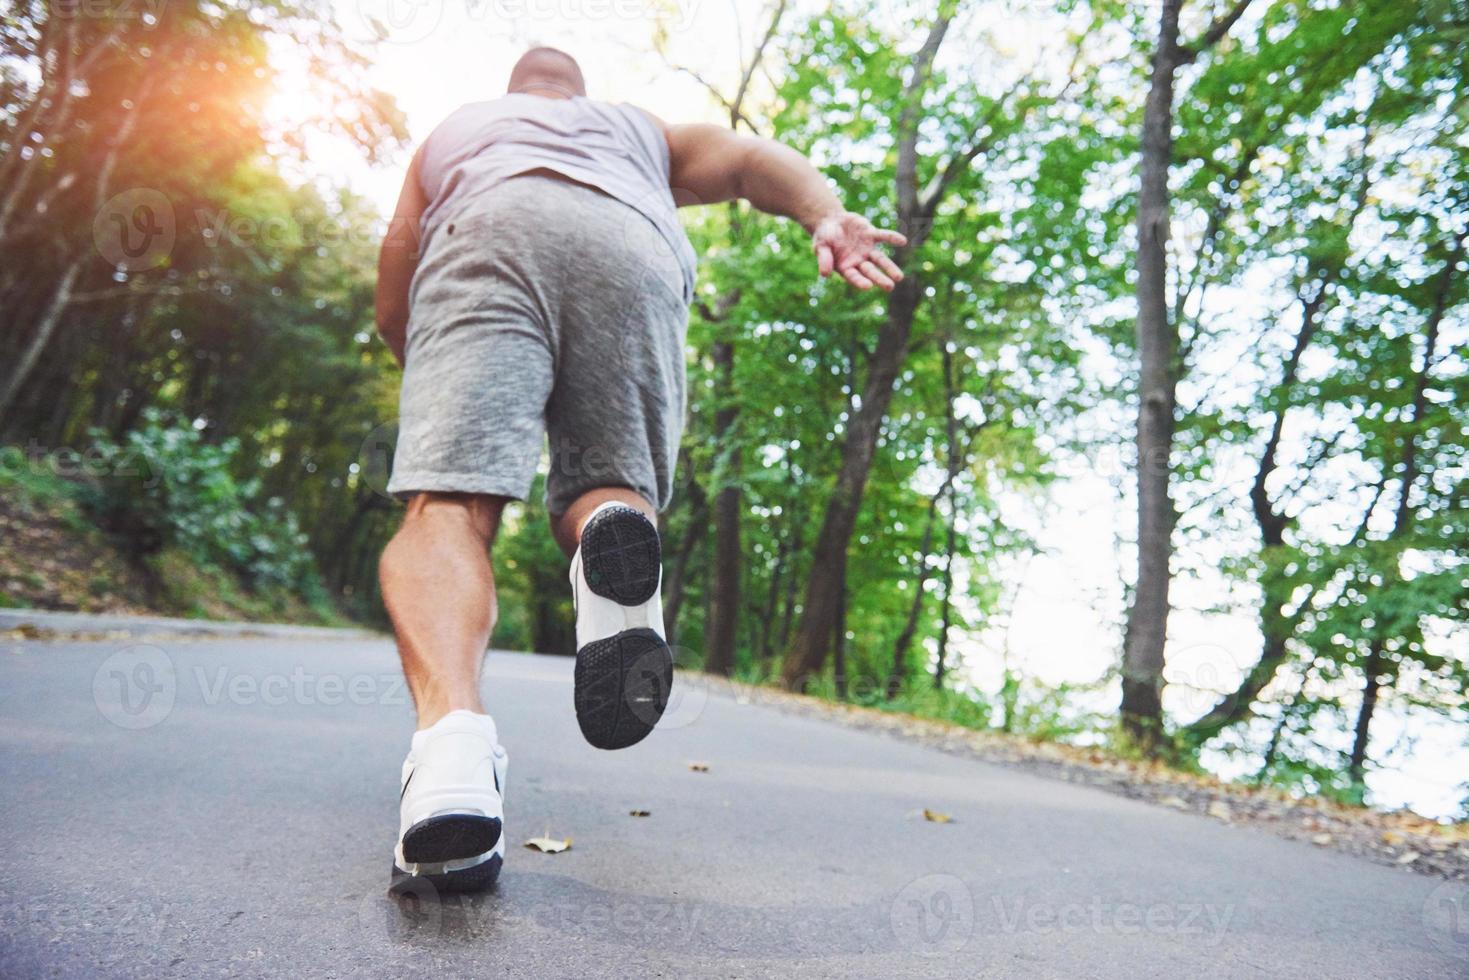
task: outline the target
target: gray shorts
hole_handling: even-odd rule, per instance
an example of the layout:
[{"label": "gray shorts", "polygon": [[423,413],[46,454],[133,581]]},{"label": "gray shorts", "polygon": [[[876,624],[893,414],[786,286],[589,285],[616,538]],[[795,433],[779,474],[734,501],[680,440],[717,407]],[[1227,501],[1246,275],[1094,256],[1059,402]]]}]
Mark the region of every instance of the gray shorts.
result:
[{"label": "gray shorts", "polygon": [[422,491],[481,493],[526,499],[539,464],[545,435],[549,434],[548,510],[557,515],[589,489],[608,486],[630,487],[661,508],[668,505],[685,408],[684,346],[688,311],[683,299],[683,271],[654,226],[636,210],[592,188],[547,176],[521,175],[496,185],[435,222],[413,283],[400,407],[400,427],[389,491],[403,498]]}]

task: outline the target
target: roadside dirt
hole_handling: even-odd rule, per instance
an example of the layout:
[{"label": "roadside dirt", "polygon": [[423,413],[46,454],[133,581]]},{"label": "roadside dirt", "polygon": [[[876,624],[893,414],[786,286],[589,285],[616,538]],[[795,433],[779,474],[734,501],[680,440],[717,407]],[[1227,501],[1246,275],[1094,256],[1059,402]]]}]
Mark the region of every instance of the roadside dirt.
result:
[{"label": "roadside dirt", "polygon": [[145,576],[126,561],[97,530],[68,525],[65,514],[40,507],[26,507],[18,501],[0,498],[0,605],[102,613],[139,614],[150,612],[149,589]]}]

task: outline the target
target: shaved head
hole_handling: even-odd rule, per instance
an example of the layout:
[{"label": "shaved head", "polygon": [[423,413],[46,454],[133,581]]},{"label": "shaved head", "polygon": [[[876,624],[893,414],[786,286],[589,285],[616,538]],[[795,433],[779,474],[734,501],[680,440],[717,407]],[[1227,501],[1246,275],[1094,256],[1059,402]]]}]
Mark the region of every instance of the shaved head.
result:
[{"label": "shaved head", "polygon": [[564,95],[586,96],[585,82],[579,65],[571,55],[552,47],[539,46],[532,48],[523,54],[513,67],[507,91],[512,93],[540,89],[560,92]]}]

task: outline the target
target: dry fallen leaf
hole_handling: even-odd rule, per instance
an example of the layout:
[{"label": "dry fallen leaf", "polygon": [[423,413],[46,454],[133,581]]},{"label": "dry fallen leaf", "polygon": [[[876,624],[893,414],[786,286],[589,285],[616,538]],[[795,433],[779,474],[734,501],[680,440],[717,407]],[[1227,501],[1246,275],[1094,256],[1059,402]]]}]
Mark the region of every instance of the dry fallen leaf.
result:
[{"label": "dry fallen leaf", "polygon": [[1170,796],[1158,800],[1163,805],[1183,810],[1188,808],[1188,803],[1183,799],[1177,796]]},{"label": "dry fallen leaf", "polygon": [[629,811],[629,815],[635,817],[647,817],[651,815],[650,811],[642,809],[636,809]]},{"label": "dry fallen leaf", "polygon": [[949,815],[928,809],[922,811],[925,819],[930,822],[941,823],[948,823],[953,822],[953,818]]},{"label": "dry fallen leaf", "polygon": [[700,762],[689,762],[689,770],[696,772],[709,772],[710,767],[708,763]]},{"label": "dry fallen leaf", "polygon": [[525,847],[536,849],[544,853],[558,853],[570,849],[572,843],[570,839],[559,840],[543,836],[541,837],[533,838],[525,842]]},{"label": "dry fallen leaf", "polygon": [[1324,846],[1330,844],[1333,839],[1332,835],[1328,833],[1321,833],[1312,837],[1312,842],[1318,845]]},{"label": "dry fallen leaf", "polygon": [[1209,804],[1206,811],[1208,815],[1226,822],[1232,820],[1232,811],[1227,805],[1220,801],[1214,801]]},{"label": "dry fallen leaf", "polygon": [[1396,863],[1400,865],[1405,865],[1410,864],[1417,860],[1420,856],[1417,852],[1411,851],[1406,851],[1396,859]]}]

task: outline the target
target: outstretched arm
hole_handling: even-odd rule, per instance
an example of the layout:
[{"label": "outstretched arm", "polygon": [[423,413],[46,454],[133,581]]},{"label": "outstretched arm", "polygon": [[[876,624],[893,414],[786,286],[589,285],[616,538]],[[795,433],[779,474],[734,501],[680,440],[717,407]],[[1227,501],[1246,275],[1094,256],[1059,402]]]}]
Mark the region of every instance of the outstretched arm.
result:
[{"label": "outstretched arm", "polygon": [[421,217],[428,204],[419,180],[419,159],[416,154],[410,164],[400,197],[382,244],[379,259],[375,306],[377,330],[401,366],[404,362],[411,282],[417,266]]},{"label": "outstretched arm", "polygon": [[900,246],[907,242],[901,233],[875,228],[865,217],[846,211],[823,177],[799,152],[775,141],[737,134],[731,130],[708,124],[663,125],[670,150],[670,186],[693,197],[678,204],[705,204],[744,198],[761,211],[796,219],[811,235],[821,277],[835,271],[858,290],[876,286],[890,291],[904,276],[894,261],[878,248],[879,243]]}]

